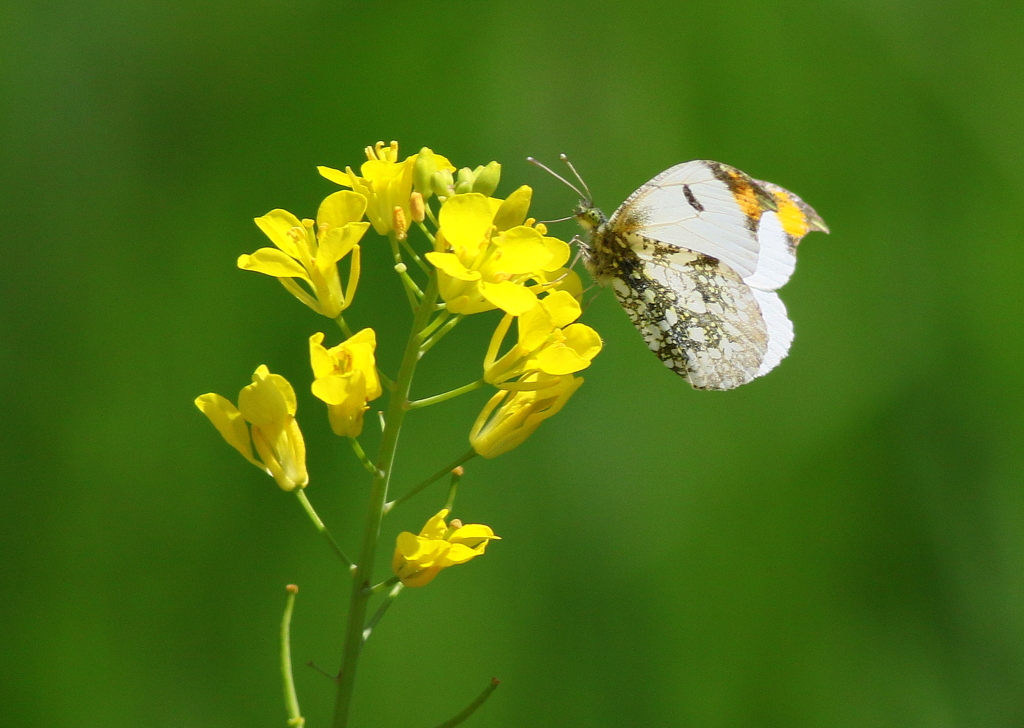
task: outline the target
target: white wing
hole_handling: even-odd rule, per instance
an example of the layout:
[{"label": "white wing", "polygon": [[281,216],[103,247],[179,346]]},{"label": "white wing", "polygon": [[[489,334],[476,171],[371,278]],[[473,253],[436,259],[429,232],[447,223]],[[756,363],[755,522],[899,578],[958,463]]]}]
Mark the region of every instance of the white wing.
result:
[{"label": "white wing", "polygon": [[641,187],[622,204],[609,221],[609,227],[683,249],[692,250],[723,261],[743,277],[754,275],[759,263],[758,219],[763,209],[773,209],[773,198],[745,174],[726,165],[708,161],[696,160],[677,165],[663,172]]},{"label": "white wing", "polygon": [[784,230],[777,214],[773,211],[768,211],[761,214],[757,234],[759,247],[756,268],[752,275],[744,277],[744,281],[752,287],[765,291],[773,291],[784,285],[790,278],[795,268],[796,260],[794,251]]}]

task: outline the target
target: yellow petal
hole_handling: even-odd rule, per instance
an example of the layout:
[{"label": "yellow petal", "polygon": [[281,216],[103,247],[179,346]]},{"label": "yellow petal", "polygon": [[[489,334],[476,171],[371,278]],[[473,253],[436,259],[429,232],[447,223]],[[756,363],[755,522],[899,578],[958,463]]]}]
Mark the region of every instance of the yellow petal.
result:
[{"label": "yellow petal", "polygon": [[490,201],[486,196],[476,193],[468,193],[451,196],[441,208],[439,220],[440,226],[448,243],[457,250],[477,250],[485,240],[491,228],[493,216],[493,209]]},{"label": "yellow petal", "polygon": [[[341,405],[346,403],[349,398],[353,388],[361,382],[361,376],[357,382],[351,373],[346,374],[332,374],[315,380],[311,386],[312,394],[329,405]],[[366,400],[362,400],[356,404],[361,408]]]},{"label": "yellow petal", "polygon": [[427,521],[420,533],[421,537],[429,539],[442,539],[447,529],[447,525],[445,519],[449,513],[449,509],[443,509]]},{"label": "yellow petal", "polygon": [[475,281],[481,279],[481,274],[477,271],[471,271],[464,266],[457,255],[450,253],[427,252],[425,256],[429,262],[437,268],[450,276],[459,280],[468,281]]},{"label": "yellow petal", "polygon": [[564,346],[545,348],[536,356],[534,362],[537,368],[547,374],[554,375],[565,375],[577,372],[589,366],[590,360],[580,356],[576,351]]},{"label": "yellow petal", "polygon": [[279,278],[300,278],[309,282],[309,277],[306,271],[296,260],[280,250],[269,248],[261,248],[250,255],[242,255],[238,258],[237,265],[240,269],[253,271]]},{"label": "yellow petal", "polygon": [[342,186],[351,187],[351,181],[349,176],[346,172],[325,166],[318,166],[317,168],[319,173],[325,178]]},{"label": "yellow petal", "polygon": [[491,258],[489,268],[514,275],[522,274],[545,269],[550,265],[552,255],[539,232],[532,228],[519,226],[498,235],[494,240],[497,250]]},{"label": "yellow petal", "polygon": [[262,464],[258,463],[253,456],[249,432],[241,413],[229,400],[216,393],[208,393],[196,398],[195,404],[208,418],[228,443],[237,450],[248,460],[262,469]]},{"label": "yellow petal", "polygon": [[523,313],[518,320],[518,347],[525,352],[533,351],[542,345],[555,328],[550,311],[542,304],[548,299],[542,299],[538,305]]},{"label": "yellow petal", "polygon": [[544,270],[549,272],[558,270],[568,262],[571,251],[569,245],[563,241],[552,237],[543,237],[543,242],[550,254],[551,258]]},{"label": "yellow petal", "polygon": [[453,544],[458,543],[465,544],[475,549],[481,541],[494,540],[501,540],[494,533],[490,527],[482,524],[467,524],[455,530],[450,536],[448,540]]},{"label": "yellow petal", "polygon": [[582,314],[582,310],[577,300],[569,293],[565,291],[556,291],[541,299],[541,304],[551,317],[551,322],[554,327],[562,328],[574,321]]},{"label": "yellow petal", "polygon": [[263,216],[255,219],[257,225],[277,247],[293,258],[300,259],[302,256],[293,237],[289,233],[294,227],[303,228],[302,223],[294,214],[282,209],[275,209]]},{"label": "yellow petal", "polygon": [[322,344],[324,337],[323,332],[318,332],[310,337],[309,342],[311,366],[315,378],[319,378],[327,376],[333,372],[335,368],[335,361],[326,348]]},{"label": "yellow petal", "polygon": [[440,561],[440,565],[443,567],[465,563],[477,556],[482,552],[462,544],[452,544]]},{"label": "yellow petal", "polygon": [[520,285],[515,284],[509,281],[504,281],[496,284],[482,281],[478,284],[484,298],[493,305],[514,316],[519,316],[533,308],[537,302],[536,295],[530,290]]},{"label": "yellow petal", "polygon": [[270,374],[265,365],[261,365],[253,375],[253,383],[242,389],[239,395],[238,408],[247,421],[268,430],[280,429],[286,426],[296,409],[294,390],[283,376]]},{"label": "yellow petal", "polygon": [[318,227],[327,225],[329,229],[342,227],[348,224],[362,220],[367,206],[367,200],[363,195],[347,190],[332,193],[322,201],[318,211],[317,218]]},{"label": "yellow petal", "polygon": [[369,222],[352,222],[340,227],[330,228],[320,239],[320,246],[316,258],[317,265],[322,267],[334,265],[350,252],[361,239],[370,226]]},{"label": "yellow petal", "polygon": [[532,196],[532,188],[524,185],[512,193],[501,205],[494,216],[493,224],[499,232],[521,225],[526,219]]},{"label": "yellow petal", "polygon": [[565,345],[573,349],[582,357],[591,361],[600,351],[602,347],[602,340],[595,330],[584,324],[577,323],[564,328],[562,333],[565,338]]}]

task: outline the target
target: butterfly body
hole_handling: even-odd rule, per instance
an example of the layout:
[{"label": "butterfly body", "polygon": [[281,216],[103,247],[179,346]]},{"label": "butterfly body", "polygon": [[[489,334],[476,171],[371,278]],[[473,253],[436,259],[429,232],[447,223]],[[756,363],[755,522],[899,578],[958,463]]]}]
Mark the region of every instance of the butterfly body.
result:
[{"label": "butterfly body", "polygon": [[669,367],[700,389],[723,390],[734,388],[770,371],[787,355],[792,338],[792,325],[775,290],[786,282],[794,269],[796,245],[809,230],[828,230],[816,213],[798,197],[772,184],[757,181],[728,165],[702,160],[680,164],[660,174],[631,195],[608,220],[590,201],[581,202],[574,215],[589,237],[581,246],[586,267],[598,283],[611,287],[650,349]]}]

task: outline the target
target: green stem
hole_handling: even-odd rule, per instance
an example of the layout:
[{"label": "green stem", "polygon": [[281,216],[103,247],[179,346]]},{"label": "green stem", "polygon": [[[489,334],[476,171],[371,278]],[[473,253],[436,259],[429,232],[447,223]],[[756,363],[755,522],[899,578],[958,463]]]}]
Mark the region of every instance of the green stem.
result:
[{"label": "green stem", "polygon": [[347,728],[348,724],[357,667],[364,641],[363,633],[369,596],[369,587],[375,561],[377,544],[400,432],[408,404],[408,396],[423,342],[421,332],[429,320],[438,294],[437,275],[431,273],[423,299],[416,305],[413,323],[389,404],[376,465],[377,471],[372,480],[367,519],[351,592],[344,642],[344,649],[332,723],[332,728]]},{"label": "green stem", "polygon": [[422,333],[425,338],[429,338],[432,333],[437,330],[437,328],[446,322],[451,315],[446,309],[446,304],[442,304],[441,313],[435,316],[433,320],[429,323]]},{"label": "green stem", "polygon": [[460,314],[454,316],[446,323],[428,340],[421,346],[421,356],[427,352],[456,325],[466,316]]},{"label": "green stem", "polygon": [[444,508],[450,513],[452,511],[458,488],[463,472],[462,467],[455,467],[452,471],[448,495]]},{"label": "green stem", "polygon": [[370,588],[370,593],[375,595],[385,590],[398,584],[400,580],[398,576],[394,576]]},{"label": "green stem", "polygon": [[[435,237],[421,220],[417,224],[421,230],[430,242],[432,247],[436,244]],[[429,209],[429,206],[426,207]]]},{"label": "green stem", "polygon": [[[399,247],[396,233],[393,231],[388,234],[388,237],[394,260],[396,271],[399,271],[399,265],[404,272],[405,266]],[[413,291],[407,284],[405,278],[401,278],[401,270],[400,277],[402,281],[402,286],[410,305],[414,312],[418,310],[419,301]]]},{"label": "green stem", "polygon": [[407,238],[403,238],[399,242],[405,250],[413,259],[424,273],[429,274],[430,268],[417,253],[412,247]]},{"label": "green stem", "polygon": [[346,338],[350,338],[354,335],[350,327],[349,327],[342,314],[340,314],[334,319],[339,326],[342,332]]},{"label": "green stem", "polygon": [[456,468],[471,459],[477,455],[476,450],[470,449],[469,451],[453,462],[440,470],[415,487],[403,496],[384,505],[384,513],[387,513],[408,500],[430,485],[439,480]]},{"label": "green stem", "polygon": [[318,531],[323,535],[336,554],[350,571],[354,570],[353,564],[337,543],[313,508],[305,494],[304,489],[299,488],[294,491],[300,503]]},{"label": "green stem", "polygon": [[[402,583],[396,583],[392,588],[388,595],[368,622],[362,633],[363,643],[367,640],[375,627],[393,603],[404,587]],[[398,581],[396,576],[395,581]]]},{"label": "green stem", "polygon": [[492,678],[491,682],[473,702],[457,715],[451,719],[437,726],[437,728],[454,728],[470,717],[477,709],[483,705],[501,682],[495,678]]},{"label": "green stem", "polygon": [[288,725],[298,728],[302,728],[305,722],[301,714],[294,682],[291,659],[290,640],[290,624],[296,596],[298,589],[295,585],[288,585],[286,589],[288,594],[280,631],[281,653],[281,667],[284,690],[284,695],[288,717]]},{"label": "green stem", "polygon": [[366,454],[357,438],[353,437],[349,437],[352,448],[357,457],[368,472],[375,475],[377,473],[377,469]]},{"label": "green stem", "polygon": [[394,266],[407,290],[411,291],[417,302],[423,297],[423,293],[415,282],[408,273],[408,269],[405,263],[401,263]]},{"label": "green stem", "polygon": [[409,404],[409,408],[413,409],[433,405],[475,390],[487,383],[482,379],[441,394],[426,398],[412,401]]}]

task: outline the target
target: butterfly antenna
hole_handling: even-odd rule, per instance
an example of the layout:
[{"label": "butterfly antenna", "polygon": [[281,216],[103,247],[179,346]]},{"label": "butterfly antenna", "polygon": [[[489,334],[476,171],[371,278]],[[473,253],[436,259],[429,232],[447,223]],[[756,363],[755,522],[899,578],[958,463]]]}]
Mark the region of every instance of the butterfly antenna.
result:
[{"label": "butterfly antenna", "polygon": [[580,198],[590,200],[577,187],[563,177],[532,157],[527,157],[528,162],[544,170],[562,182],[575,191]]},{"label": "butterfly antenna", "polygon": [[565,153],[559,155],[559,159],[566,164],[576,178],[587,194],[586,200],[591,204],[593,201],[593,197],[586,183],[576,169]]},{"label": "butterfly antenna", "polygon": [[563,222],[574,219],[575,216],[571,215],[562,218],[549,220],[537,221],[545,224],[550,224]]}]

